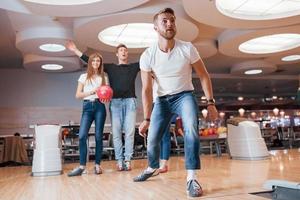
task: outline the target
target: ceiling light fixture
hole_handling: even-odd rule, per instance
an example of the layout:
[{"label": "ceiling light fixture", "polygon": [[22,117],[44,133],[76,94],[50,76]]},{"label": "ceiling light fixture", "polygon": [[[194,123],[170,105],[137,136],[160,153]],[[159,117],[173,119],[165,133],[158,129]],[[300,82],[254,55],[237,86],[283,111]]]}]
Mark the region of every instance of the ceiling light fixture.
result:
[{"label": "ceiling light fixture", "polygon": [[79,5],[88,4],[98,2],[104,1],[102,0],[23,0],[25,1],[39,4],[50,5]]},{"label": "ceiling light fixture", "polygon": [[220,118],[222,118],[223,119],[225,115],[225,112],[220,112],[219,114]]},{"label": "ceiling light fixture", "polygon": [[289,55],[291,56],[286,56],[281,59],[283,61],[287,61],[285,62],[291,61],[300,60],[300,55]]},{"label": "ceiling light fixture", "polygon": [[297,34],[285,33],[283,34],[279,34],[269,35],[252,39],[245,42],[239,45],[239,50],[242,52],[252,54],[261,54],[274,53],[289,50],[300,46],[300,34]]},{"label": "ceiling light fixture", "polygon": [[255,112],[251,112],[251,114],[250,114],[252,118],[255,118],[256,117],[256,113]]},{"label": "ceiling light fixture", "polygon": [[40,45],[39,48],[44,51],[51,52],[60,52],[65,50],[66,49],[65,46],[64,46],[60,44],[42,44],[44,45]]},{"label": "ceiling light fixture", "polygon": [[244,1],[236,0],[216,0],[216,6],[219,11],[224,15],[229,17],[247,20],[267,20],[283,18],[299,15],[300,13],[300,1],[290,0],[270,0],[266,1],[256,0],[242,0]]},{"label": "ceiling light fixture", "polygon": [[42,69],[56,71],[54,70],[59,70],[63,69],[63,66],[62,65],[54,64],[45,64],[41,66]]},{"label": "ceiling light fixture", "polygon": [[253,75],[262,73],[262,70],[260,69],[254,69],[252,70],[248,70],[244,72],[244,74],[249,75]]},{"label": "ceiling light fixture", "polygon": [[143,48],[148,47],[157,40],[157,34],[153,28],[153,24],[151,23],[130,23],[128,24],[123,24],[115,26],[112,26],[100,32],[98,35],[99,40],[104,43],[111,46],[118,46],[121,42],[121,44],[125,44],[128,48]]},{"label": "ceiling light fixture", "polygon": [[279,112],[279,109],[278,108],[274,108],[273,111],[273,112],[275,116],[278,116]]},{"label": "ceiling light fixture", "polygon": [[246,111],[242,108],[241,107],[238,111],[241,117],[243,117],[245,112]]}]

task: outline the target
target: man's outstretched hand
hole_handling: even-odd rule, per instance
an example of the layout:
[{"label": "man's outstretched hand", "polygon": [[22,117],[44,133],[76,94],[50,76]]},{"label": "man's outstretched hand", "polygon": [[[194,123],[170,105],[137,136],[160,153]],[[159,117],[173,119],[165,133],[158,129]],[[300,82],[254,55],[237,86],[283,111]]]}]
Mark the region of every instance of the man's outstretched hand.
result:
[{"label": "man's outstretched hand", "polygon": [[74,42],[70,40],[69,40],[65,43],[65,47],[71,51],[73,51],[73,52],[77,50],[77,48]]}]

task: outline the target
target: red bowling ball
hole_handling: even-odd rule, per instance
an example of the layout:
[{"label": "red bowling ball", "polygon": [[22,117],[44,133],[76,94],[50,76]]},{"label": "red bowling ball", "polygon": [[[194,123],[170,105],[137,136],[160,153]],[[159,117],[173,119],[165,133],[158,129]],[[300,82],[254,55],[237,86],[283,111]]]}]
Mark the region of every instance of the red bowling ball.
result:
[{"label": "red bowling ball", "polygon": [[102,85],[104,86],[100,86],[97,90],[96,92],[99,99],[110,100],[111,100],[111,99],[113,96],[113,91],[111,87],[107,85]]}]

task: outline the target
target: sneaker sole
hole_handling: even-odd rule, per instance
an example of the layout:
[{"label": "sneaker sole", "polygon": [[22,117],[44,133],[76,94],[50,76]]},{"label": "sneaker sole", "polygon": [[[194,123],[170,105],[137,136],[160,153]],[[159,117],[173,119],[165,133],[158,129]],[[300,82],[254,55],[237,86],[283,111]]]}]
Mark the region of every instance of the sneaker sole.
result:
[{"label": "sneaker sole", "polygon": [[135,182],[143,182],[147,180],[152,177],[158,176],[159,174],[158,170],[156,170],[152,175],[143,180],[132,180]]}]

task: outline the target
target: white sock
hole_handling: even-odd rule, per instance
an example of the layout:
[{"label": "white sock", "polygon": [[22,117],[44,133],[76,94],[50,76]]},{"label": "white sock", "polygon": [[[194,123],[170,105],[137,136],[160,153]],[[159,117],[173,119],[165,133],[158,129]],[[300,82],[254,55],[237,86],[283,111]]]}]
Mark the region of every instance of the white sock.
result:
[{"label": "white sock", "polygon": [[85,169],[85,166],[84,165],[80,165],[79,168],[81,169]]},{"label": "white sock", "polygon": [[148,166],[146,170],[147,173],[151,173],[155,171],[157,169],[154,169]]},{"label": "white sock", "polygon": [[161,169],[165,167],[166,165],[167,167],[167,164],[168,160],[160,160],[160,167]]},{"label": "white sock", "polygon": [[187,182],[191,180],[193,180],[197,179],[197,175],[196,170],[187,170]]}]

